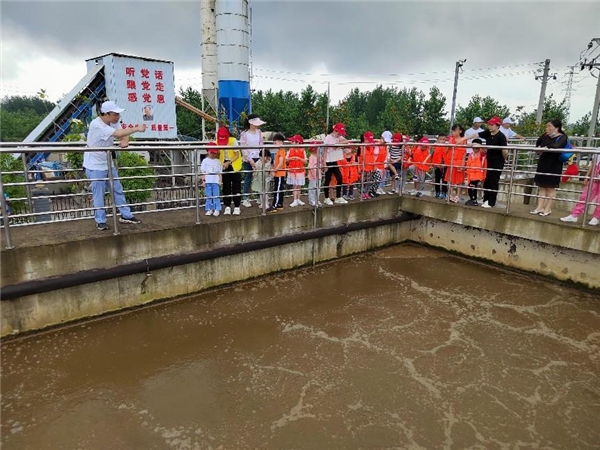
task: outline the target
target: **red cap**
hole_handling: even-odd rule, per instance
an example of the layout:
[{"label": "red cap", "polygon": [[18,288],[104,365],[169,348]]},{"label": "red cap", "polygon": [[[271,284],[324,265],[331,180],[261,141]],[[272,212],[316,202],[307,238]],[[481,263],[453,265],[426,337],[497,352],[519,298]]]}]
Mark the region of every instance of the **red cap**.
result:
[{"label": "red cap", "polygon": [[374,141],[374,136],[373,132],[369,131],[366,131],[363,136],[365,141],[366,142],[373,143]]},{"label": "red cap", "polygon": [[489,120],[487,122],[488,125],[495,125],[499,126],[502,125],[502,121],[498,116],[494,116]]},{"label": "red cap", "polygon": [[230,135],[228,130],[226,126],[221,126],[218,131],[217,134],[217,144],[220,145],[227,145]]},{"label": "red cap", "polygon": [[423,137],[420,139],[420,143],[429,143],[429,139],[427,137]]},{"label": "red cap", "polygon": [[210,153],[219,153],[219,149],[214,148],[217,144],[214,142],[209,142],[207,152]]},{"label": "red cap", "polygon": [[301,135],[297,134],[287,139],[291,142],[294,142],[299,144],[303,144],[304,142],[304,141]]},{"label": "red cap", "polygon": [[403,141],[403,137],[401,133],[395,133],[392,137],[392,143],[400,143]]},{"label": "red cap", "polygon": [[337,132],[338,133],[343,136],[347,135],[346,134],[346,132],[344,124],[340,123],[336,123],[333,127],[333,131]]}]

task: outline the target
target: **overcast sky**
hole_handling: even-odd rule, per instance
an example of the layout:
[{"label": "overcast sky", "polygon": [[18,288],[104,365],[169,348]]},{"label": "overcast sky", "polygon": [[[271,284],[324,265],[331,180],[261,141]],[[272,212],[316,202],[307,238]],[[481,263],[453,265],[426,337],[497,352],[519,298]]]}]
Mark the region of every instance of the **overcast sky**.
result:
[{"label": "overcast sky", "polygon": [[[286,1],[253,0],[251,4],[253,9],[253,88],[299,91],[309,82],[320,92],[326,91],[328,80],[331,84],[332,101],[337,102],[354,87],[370,91],[377,84],[416,87],[427,92],[432,85],[437,85],[447,97],[449,112],[456,59],[467,59],[458,89],[458,103],[465,105],[473,94],[490,95],[513,109],[521,105],[532,111],[537,105],[540,83],[533,78],[539,62],[551,58],[551,74],[557,73],[557,80],[549,83],[547,93],[561,101],[565,94],[567,66],[578,63],[580,55],[592,38],[600,37],[600,2],[460,2]],[[44,87],[54,101],[70,90],[86,72],[85,59],[108,53],[123,53],[174,61],[177,86],[201,87],[200,27],[199,2],[141,1],[124,2],[3,0],[0,5],[2,31],[1,56],[2,95],[32,94]],[[582,72],[576,67],[570,121],[577,120],[592,108],[596,82],[588,70]]]}]

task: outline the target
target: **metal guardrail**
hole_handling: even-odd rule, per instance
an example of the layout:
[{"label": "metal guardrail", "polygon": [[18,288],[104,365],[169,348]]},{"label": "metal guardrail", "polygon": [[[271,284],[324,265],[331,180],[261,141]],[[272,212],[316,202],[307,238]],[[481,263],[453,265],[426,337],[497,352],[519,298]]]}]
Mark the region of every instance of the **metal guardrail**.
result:
[{"label": "metal guardrail", "polygon": [[[107,160],[111,162],[111,150],[121,150],[117,148],[87,148],[81,143],[0,143],[0,153],[22,153],[22,170],[10,172],[0,171],[1,226],[4,230],[7,248],[12,248],[11,228],[47,222],[52,223],[93,218],[95,209],[91,201],[91,193],[86,190],[67,193],[33,195],[34,187],[41,182],[35,180],[37,174],[44,171],[28,169],[24,152],[38,152],[46,150],[57,153],[96,151],[107,152]],[[208,200],[200,183],[202,175],[197,164],[149,165],[156,174],[149,176],[119,176],[119,180],[153,179],[154,183],[150,189],[127,189],[123,193],[148,192],[148,200],[131,205],[135,214],[146,214],[167,210],[196,209],[196,224],[202,223],[200,208]],[[512,144],[507,147],[482,147],[510,150],[502,175],[504,191],[499,192],[508,196],[504,209],[506,214],[511,213],[512,196],[522,196],[525,200],[533,198],[544,198],[530,192],[532,185],[523,183],[535,174],[535,155],[540,149],[529,145]],[[162,142],[133,142],[128,150],[156,152],[185,152],[191,156],[190,160],[198,162],[206,155],[207,142],[179,142],[175,144]],[[379,178],[371,176],[375,169],[369,171],[364,159],[353,165],[361,173],[357,183],[341,184],[341,188],[353,188],[357,190],[359,202],[366,200],[365,194],[373,191],[374,183],[380,184]],[[291,144],[282,148],[315,148],[318,156],[316,188],[317,200],[313,208],[321,207],[318,201],[324,188],[322,177],[327,168],[322,157],[324,148],[322,144]],[[87,186],[91,180],[84,178],[70,178],[70,174],[79,173],[82,169],[63,169],[67,177],[58,179],[48,179],[42,183],[45,188],[63,185],[80,187]],[[113,220],[113,234],[119,234],[117,209],[124,205],[115,204],[112,171],[108,170],[108,176],[97,180],[109,181],[108,202],[103,206],[111,211],[107,216]],[[600,159],[600,149],[578,147],[572,150],[585,165],[596,164]],[[585,228],[588,208],[599,204],[590,198],[593,183],[582,174],[572,177],[589,182],[585,186],[587,193],[581,226]],[[452,149],[468,145],[407,143],[402,146],[401,161],[405,161],[405,155],[410,146],[445,147]],[[404,169],[397,180],[387,180],[400,185],[396,195],[408,195],[404,185],[409,181]],[[287,188],[277,191],[263,183],[262,195],[271,196],[277,192],[289,196],[293,189]],[[26,196],[6,198],[5,190],[24,186]],[[565,198],[564,195],[580,193],[576,190],[558,189],[562,201],[576,204],[577,200]],[[362,149],[367,146],[392,144],[349,143],[336,147]],[[181,186],[161,186],[160,179],[180,180]],[[34,204],[45,201],[51,204],[51,209],[37,212]],[[466,165],[455,165],[451,164],[445,168],[450,171],[466,169]],[[467,185],[447,183],[448,188],[466,189]],[[221,146],[221,150],[230,149],[243,150],[250,147],[233,147]],[[265,144],[264,148],[273,151],[280,147]],[[489,190],[479,186],[474,189],[480,194]],[[267,204],[262,202],[262,214],[267,214]],[[6,182],[7,177],[21,179],[17,181]],[[306,181],[301,191],[306,194],[307,188]],[[430,179],[425,182],[430,186],[435,183]],[[251,171],[241,170],[242,177]],[[120,167],[120,171],[137,167]],[[548,151],[562,152],[561,150],[542,149]],[[170,172],[167,176],[157,171]],[[266,179],[264,171],[261,179]],[[19,210],[14,205],[22,205]]]}]

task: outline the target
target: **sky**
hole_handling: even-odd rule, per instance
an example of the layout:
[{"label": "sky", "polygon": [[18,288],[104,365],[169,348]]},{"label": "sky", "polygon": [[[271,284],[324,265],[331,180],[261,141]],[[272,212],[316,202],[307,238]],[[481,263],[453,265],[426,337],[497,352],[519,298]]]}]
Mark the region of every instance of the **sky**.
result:
[{"label": "sky", "polygon": [[[560,101],[565,97],[569,65],[577,65],[574,71],[570,123],[591,111],[597,82],[589,70],[579,71],[580,56],[592,38],[600,38],[600,1],[562,2],[423,1],[417,2],[252,0],[252,89],[300,91],[310,83],[319,92],[326,92],[329,82],[332,104],[338,103],[351,89],[372,90],[376,85],[417,88],[426,92],[436,84],[447,98],[447,113],[450,109],[456,60],[466,59],[459,81],[457,103],[465,106],[473,95],[489,95],[510,107],[513,114],[518,105],[530,111],[537,107],[541,83],[534,78],[545,59],[551,59],[550,74],[557,74],[548,84],[547,93]],[[72,89],[86,73],[85,60],[108,53],[121,53],[174,61],[177,88],[189,86],[201,89],[200,1],[52,1],[4,0],[0,2],[1,30],[1,95],[32,95],[44,88],[51,100],[57,100]]]}]

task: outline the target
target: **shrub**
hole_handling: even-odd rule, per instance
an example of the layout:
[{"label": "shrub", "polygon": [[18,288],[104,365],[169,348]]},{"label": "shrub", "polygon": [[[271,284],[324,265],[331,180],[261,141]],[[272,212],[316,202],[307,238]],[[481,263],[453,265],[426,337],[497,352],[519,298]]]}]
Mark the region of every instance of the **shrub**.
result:
[{"label": "shrub", "polygon": [[[25,186],[6,186],[7,183],[12,183],[25,182],[25,178],[23,174],[23,167],[21,161],[10,154],[0,154],[0,168],[2,172],[2,180],[5,194],[6,194],[9,200],[9,204],[12,214],[26,212],[26,206],[27,204],[25,200],[15,201],[10,199],[17,198],[26,198],[26,190]],[[14,172],[17,171],[21,174],[13,174],[5,175],[5,172]]]},{"label": "shrub", "polygon": [[156,179],[152,176],[156,174],[153,169],[149,167],[146,161],[141,155],[133,152],[120,152],[118,159],[118,163],[119,167],[132,167],[128,169],[120,169],[119,174],[120,178],[132,176],[144,176],[148,178],[126,179],[121,179],[126,199],[129,204],[133,204],[146,202],[151,196],[152,192],[148,190],[132,192],[127,192],[128,190],[147,189],[153,189]]}]

